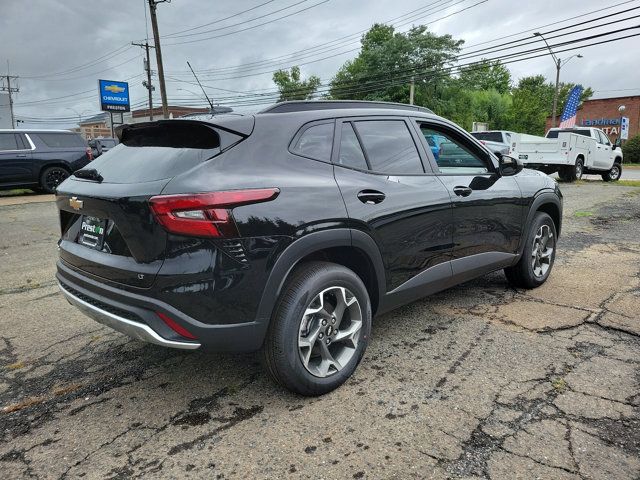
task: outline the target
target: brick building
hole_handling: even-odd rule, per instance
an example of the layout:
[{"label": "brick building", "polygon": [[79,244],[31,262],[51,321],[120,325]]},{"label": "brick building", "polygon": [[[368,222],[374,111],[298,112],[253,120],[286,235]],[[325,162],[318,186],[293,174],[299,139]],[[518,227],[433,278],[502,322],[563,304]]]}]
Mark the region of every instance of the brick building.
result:
[{"label": "brick building", "polygon": [[[640,134],[640,95],[634,96],[619,97],[588,100],[583,103],[577,113],[576,126],[587,126],[596,127],[602,129],[609,137],[613,141],[619,139],[620,123],[621,116],[629,117],[629,139]],[[618,109],[622,105],[626,106],[625,111],[621,114]],[[551,116],[547,120],[547,129],[551,127]],[[556,124],[560,123],[559,116]]]}]

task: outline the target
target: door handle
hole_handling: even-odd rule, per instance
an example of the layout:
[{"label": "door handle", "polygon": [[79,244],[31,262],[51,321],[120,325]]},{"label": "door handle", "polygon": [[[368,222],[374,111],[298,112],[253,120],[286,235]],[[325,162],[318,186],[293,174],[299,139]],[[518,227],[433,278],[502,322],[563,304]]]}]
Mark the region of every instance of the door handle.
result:
[{"label": "door handle", "polygon": [[457,196],[466,197],[470,195],[473,191],[470,187],[460,186],[456,186],[453,190],[454,192]]},{"label": "door handle", "polygon": [[358,199],[363,203],[368,204],[377,204],[382,202],[386,198],[385,194],[379,191],[373,190],[361,190],[357,195]]},{"label": "door handle", "polygon": [[19,154],[15,156],[18,158],[25,158],[28,156],[25,154]]}]

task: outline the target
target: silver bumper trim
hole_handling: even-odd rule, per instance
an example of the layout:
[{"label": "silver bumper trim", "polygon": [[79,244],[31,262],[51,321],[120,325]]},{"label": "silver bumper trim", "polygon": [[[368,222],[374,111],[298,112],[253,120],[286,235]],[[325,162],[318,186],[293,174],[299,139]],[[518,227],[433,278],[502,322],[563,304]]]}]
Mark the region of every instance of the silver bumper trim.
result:
[{"label": "silver bumper trim", "polygon": [[150,327],[147,325],[129,320],[101,309],[77,297],[68,291],[59,283],[59,287],[69,302],[75,306],[86,315],[98,322],[130,337],[147,342],[167,347],[192,350],[200,347],[201,343],[175,341],[166,339],[162,337]]}]

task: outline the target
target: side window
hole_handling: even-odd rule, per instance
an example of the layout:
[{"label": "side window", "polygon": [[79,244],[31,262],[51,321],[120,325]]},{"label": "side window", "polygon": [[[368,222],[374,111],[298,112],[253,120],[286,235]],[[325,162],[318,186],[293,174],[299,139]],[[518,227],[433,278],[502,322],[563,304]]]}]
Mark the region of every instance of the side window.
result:
[{"label": "side window", "polygon": [[0,151],[14,150],[18,150],[19,148],[15,135],[12,133],[0,133]]},{"label": "side window", "polygon": [[602,140],[603,138],[603,143],[606,145],[611,145],[611,142],[607,135],[603,132],[599,132],[601,133]]},{"label": "side window", "polygon": [[84,141],[79,135],[71,133],[38,133],[39,138],[49,147],[55,148],[59,148],[80,147],[85,146]]},{"label": "side window", "polygon": [[424,172],[416,146],[405,122],[401,120],[368,120],[355,122],[355,127],[358,133],[372,171],[390,174],[419,174]]},{"label": "side window", "polygon": [[340,150],[337,164],[358,169],[367,170],[368,166],[363,152],[355,132],[351,123],[343,123],[341,131]]},{"label": "side window", "polygon": [[507,144],[511,144],[511,134],[509,133],[505,133],[506,142]]},{"label": "side window", "polygon": [[330,161],[333,141],[334,123],[326,123],[324,124],[314,125],[306,129],[298,139],[292,150],[292,152],[303,156],[328,162]]},{"label": "side window", "polygon": [[444,130],[441,130],[426,124],[420,124],[421,132],[424,136],[437,163],[440,173],[468,174],[481,174],[489,172],[488,166],[485,160],[459,140],[455,136],[448,133]]}]

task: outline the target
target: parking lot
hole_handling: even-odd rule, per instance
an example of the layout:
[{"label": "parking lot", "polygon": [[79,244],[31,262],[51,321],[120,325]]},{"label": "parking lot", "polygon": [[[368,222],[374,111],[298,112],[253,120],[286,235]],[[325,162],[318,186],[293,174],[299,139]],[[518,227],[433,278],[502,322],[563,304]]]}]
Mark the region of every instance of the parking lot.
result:
[{"label": "parking lot", "polygon": [[180,352],[137,342],[96,324],[65,302],[54,281],[58,224],[55,207],[48,197],[13,198],[0,203],[0,375],[0,477],[5,478],[130,478],[138,476],[173,478],[486,478],[633,479],[640,474],[640,188],[595,182],[562,186],[565,197],[564,226],[554,270],[548,282],[535,291],[517,291],[509,288],[502,273],[495,273],[376,318],[369,350],[353,378],[339,390],[320,398],[301,398],[276,387],[265,374],[257,355],[223,355]]}]

